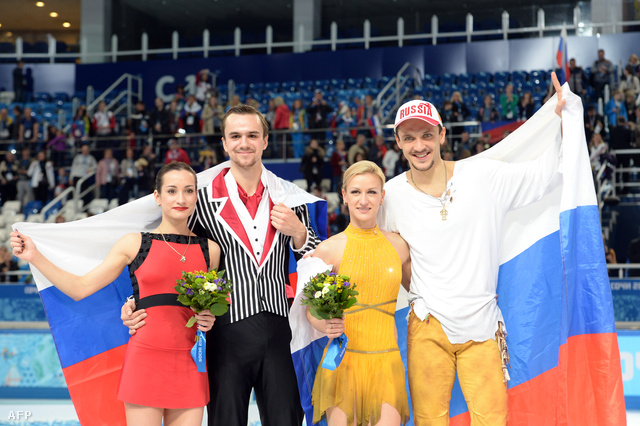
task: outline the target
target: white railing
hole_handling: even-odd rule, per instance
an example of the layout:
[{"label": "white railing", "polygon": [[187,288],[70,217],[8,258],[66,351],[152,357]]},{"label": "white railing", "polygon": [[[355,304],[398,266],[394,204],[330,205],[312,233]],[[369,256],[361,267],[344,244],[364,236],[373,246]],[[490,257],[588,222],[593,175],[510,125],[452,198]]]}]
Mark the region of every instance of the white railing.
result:
[{"label": "white railing", "polygon": [[[473,30],[474,18],[472,14],[467,14],[464,31],[441,32],[439,26],[439,18],[434,15],[431,20],[431,32],[427,33],[406,34],[404,19],[398,17],[396,34],[381,36],[371,36],[371,21],[365,20],[363,24],[363,36],[352,38],[338,38],[338,23],[330,23],[330,39],[318,39],[308,40],[304,39],[305,27],[300,25],[293,40],[284,42],[273,42],[273,28],[268,25],[265,31],[265,42],[242,44],[242,31],[239,27],[234,30],[234,43],[225,45],[210,45],[210,30],[204,29],[202,37],[202,45],[193,47],[179,47],[179,32],[173,31],[171,46],[157,49],[149,49],[148,35],[144,32],[141,36],[140,49],[130,50],[118,50],[118,35],[112,35],[109,51],[89,51],[87,38],[80,38],[80,52],[56,53],[56,39],[48,33],[48,51],[44,53],[24,53],[22,37],[16,38],[15,53],[0,54],[0,59],[47,59],[50,63],[63,59],[79,60],[85,64],[90,58],[116,62],[122,57],[140,56],[143,61],[147,61],[151,55],[169,55],[176,60],[181,53],[199,53],[204,59],[214,52],[232,52],[239,57],[244,49],[263,49],[267,54],[271,54],[274,48],[289,48],[293,52],[300,52],[317,47],[328,47],[334,51],[348,44],[362,44],[363,49],[369,49],[373,43],[393,43],[401,47],[408,41],[422,41],[436,45],[445,38],[458,37],[470,42],[479,37],[496,36],[506,40],[512,35],[528,34],[541,37],[550,32],[559,32],[563,25],[546,25],[544,9],[539,9],[536,18],[536,26],[513,28],[509,27],[509,12],[503,11],[501,17],[501,28],[489,30]],[[624,26],[640,25],[640,20],[602,23],[583,22],[581,9],[577,5],[573,10],[573,22],[566,24],[566,29],[580,35],[590,36],[603,30],[613,33],[619,33]]]}]

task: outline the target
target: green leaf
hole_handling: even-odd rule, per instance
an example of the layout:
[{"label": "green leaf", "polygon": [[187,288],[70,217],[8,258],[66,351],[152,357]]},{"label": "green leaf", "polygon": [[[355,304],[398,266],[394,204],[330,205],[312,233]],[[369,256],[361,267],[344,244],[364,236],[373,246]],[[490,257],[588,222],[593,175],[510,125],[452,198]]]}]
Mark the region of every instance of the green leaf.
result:
[{"label": "green leaf", "polygon": [[188,321],[186,325],[186,327],[193,327],[193,326],[197,321],[197,319],[193,315]]},{"label": "green leaf", "polygon": [[345,309],[348,309],[354,305],[357,301],[355,298],[351,298],[346,302],[345,307]]},{"label": "green leaf", "polygon": [[219,316],[223,315],[227,312],[229,308],[228,305],[224,304],[216,303],[218,304],[213,304],[210,308],[211,313],[215,316]]}]

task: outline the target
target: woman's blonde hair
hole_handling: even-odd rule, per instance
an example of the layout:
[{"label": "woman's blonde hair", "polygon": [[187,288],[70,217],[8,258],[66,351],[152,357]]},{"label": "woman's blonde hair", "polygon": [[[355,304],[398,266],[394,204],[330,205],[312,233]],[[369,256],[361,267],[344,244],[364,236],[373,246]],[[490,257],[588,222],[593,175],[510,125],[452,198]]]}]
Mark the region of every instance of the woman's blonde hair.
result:
[{"label": "woman's blonde hair", "polygon": [[353,177],[367,173],[373,174],[380,178],[382,187],[384,187],[385,181],[385,176],[383,172],[379,166],[373,162],[367,160],[363,160],[355,163],[348,168],[343,174],[342,187],[345,191],[349,182]]}]

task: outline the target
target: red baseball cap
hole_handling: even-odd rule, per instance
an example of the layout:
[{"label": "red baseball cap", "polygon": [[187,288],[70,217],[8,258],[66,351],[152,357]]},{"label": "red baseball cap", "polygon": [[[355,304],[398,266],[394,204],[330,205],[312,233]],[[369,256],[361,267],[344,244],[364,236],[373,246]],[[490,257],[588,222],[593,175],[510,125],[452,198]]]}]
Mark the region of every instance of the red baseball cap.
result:
[{"label": "red baseball cap", "polygon": [[412,100],[404,104],[398,109],[395,120],[394,131],[403,122],[409,119],[420,119],[434,126],[442,125],[442,120],[435,106],[429,102],[421,100]]}]

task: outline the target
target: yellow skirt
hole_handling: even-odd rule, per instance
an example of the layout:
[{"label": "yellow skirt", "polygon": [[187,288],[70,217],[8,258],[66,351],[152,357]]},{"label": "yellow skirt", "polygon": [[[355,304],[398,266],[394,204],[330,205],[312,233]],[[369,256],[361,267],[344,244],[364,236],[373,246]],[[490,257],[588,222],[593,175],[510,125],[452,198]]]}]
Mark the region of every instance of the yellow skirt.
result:
[{"label": "yellow skirt", "polygon": [[[409,411],[405,379],[405,370],[399,350],[396,351],[380,353],[360,353],[347,351],[340,365],[333,371],[319,367],[316,376],[312,392],[312,401],[314,408],[313,422],[316,423],[321,420],[327,409],[335,406],[347,414],[348,424],[352,424],[355,417],[360,425],[375,424],[380,420],[382,404],[386,403],[397,409],[403,425],[409,421]],[[323,360],[327,349],[325,348]]]}]

